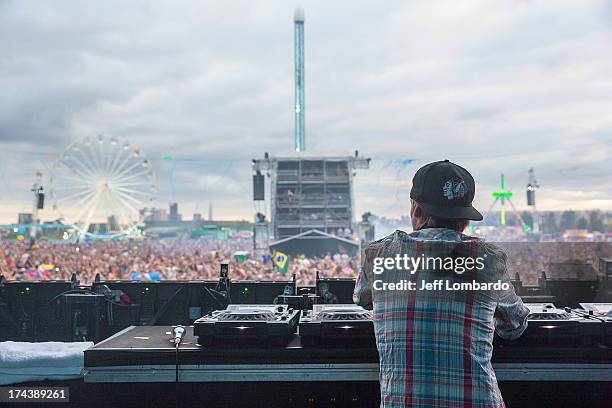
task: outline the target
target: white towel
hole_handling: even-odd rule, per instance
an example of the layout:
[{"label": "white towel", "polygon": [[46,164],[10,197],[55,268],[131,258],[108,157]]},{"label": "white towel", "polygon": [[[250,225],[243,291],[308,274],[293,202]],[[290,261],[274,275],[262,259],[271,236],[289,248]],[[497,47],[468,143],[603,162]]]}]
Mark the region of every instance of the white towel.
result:
[{"label": "white towel", "polygon": [[84,368],[84,350],[93,346],[93,342],[77,342],[73,343],[53,342],[31,343],[6,341],[8,342],[0,342],[0,385],[31,381],[40,381],[48,379],[57,379],[62,380],[82,377]]}]

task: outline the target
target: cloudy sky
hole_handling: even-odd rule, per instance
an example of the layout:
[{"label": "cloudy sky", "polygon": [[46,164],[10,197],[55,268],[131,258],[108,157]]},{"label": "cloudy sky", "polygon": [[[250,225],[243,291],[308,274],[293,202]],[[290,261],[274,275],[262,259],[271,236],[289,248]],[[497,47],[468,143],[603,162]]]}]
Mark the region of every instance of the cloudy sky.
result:
[{"label": "cloudy sky", "polygon": [[[612,209],[612,3],[605,1],[346,1],[302,1],[306,14],[306,154],[352,154],[356,149],[373,160],[370,170],[360,171],[355,182],[357,213],[368,211],[393,218],[407,213],[410,181],[419,165],[446,157],[470,169],[478,182],[476,207],[487,209],[502,172],[517,195],[516,204],[522,208],[528,168],[534,167],[541,186],[537,202],[541,209]],[[16,222],[16,212],[31,210],[29,187],[38,169],[48,178],[53,162],[67,145],[86,136],[113,135],[138,147],[150,158],[157,177],[159,207],[176,198],[187,219],[195,211],[206,213],[211,200],[217,219],[252,218],[251,161],[267,151],[276,156],[290,153],[293,147],[293,1],[111,1],[99,2],[63,1],[45,2],[0,0],[0,222]],[[167,154],[175,158],[173,162],[162,160]]]}]

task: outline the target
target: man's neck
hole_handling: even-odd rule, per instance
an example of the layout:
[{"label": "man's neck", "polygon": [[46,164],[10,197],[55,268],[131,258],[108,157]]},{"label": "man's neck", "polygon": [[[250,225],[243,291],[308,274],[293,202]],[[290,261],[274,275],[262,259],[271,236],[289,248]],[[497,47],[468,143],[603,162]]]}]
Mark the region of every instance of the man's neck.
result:
[{"label": "man's neck", "polygon": [[445,229],[453,231],[461,234],[464,231],[460,231],[453,229],[445,227],[432,226],[428,225],[424,225],[417,229],[414,229],[414,231],[419,231],[427,229]]}]

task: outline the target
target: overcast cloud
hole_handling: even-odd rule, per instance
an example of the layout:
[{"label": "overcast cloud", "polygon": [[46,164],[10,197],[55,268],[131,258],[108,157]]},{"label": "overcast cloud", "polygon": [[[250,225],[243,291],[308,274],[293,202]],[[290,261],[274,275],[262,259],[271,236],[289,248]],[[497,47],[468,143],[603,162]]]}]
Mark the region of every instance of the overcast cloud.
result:
[{"label": "overcast cloud", "polygon": [[[395,217],[407,213],[410,181],[416,169],[429,161],[448,158],[470,169],[478,182],[476,206],[485,210],[502,172],[517,195],[516,205],[523,207],[528,168],[534,167],[542,188],[537,194],[540,209],[612,209],[612,6],[607,1],[303,1],[306,14],[306,154],[352,154],[356,149],[373,160],[371,169],[359,172],[355,184],[357,210]],[[48,175],[51,164],[67,145],[84,136],[114,135],[140,147],[152,161],[158,180],[158,206],[165,207],[175,196],[186,219],[195,211],[206,213],[212,200],[216,219],[253,218],[250,158],[291,153],[293,146],[293,10],[298,3],[283,1],[66,1],[0,1],[0,222],[16,222],[16,212],[31,210],[29,187],[37,169]],[[160,159],[169,154],[176,158],[174,164]]]}]

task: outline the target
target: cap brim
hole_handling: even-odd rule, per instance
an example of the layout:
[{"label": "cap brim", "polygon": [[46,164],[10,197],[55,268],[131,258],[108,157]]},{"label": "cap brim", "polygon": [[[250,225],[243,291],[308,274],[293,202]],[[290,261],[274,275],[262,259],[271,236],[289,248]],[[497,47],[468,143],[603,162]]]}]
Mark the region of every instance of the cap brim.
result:
[{"label": "cap brim", "polygon": [[435,206],[430,204],[420,203],[419,204],[425,211],[429,215],[441,218],[450,219],[464,219],[478,221],[484,220],[482,214],[472,206],[466,207],[449,207]]}]

